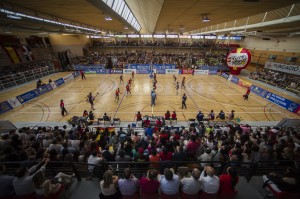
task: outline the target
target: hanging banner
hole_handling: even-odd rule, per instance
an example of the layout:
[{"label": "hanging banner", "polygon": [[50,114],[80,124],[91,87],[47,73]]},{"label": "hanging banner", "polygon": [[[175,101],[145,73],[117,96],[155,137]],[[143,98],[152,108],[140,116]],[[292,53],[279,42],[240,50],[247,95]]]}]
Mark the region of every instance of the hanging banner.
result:
[{"label": "hanging banner", "polygon": [[273,70],[278,71],[291,74],[298,75],[300,76],[300,66],[294,65],[285,64],[272,62],[266,62],[265,66],[263,67],[271,70]]},{"label": "hanging banner", "polygon": [[15,64],[20,63],[21,61],[18,55],[17,54],[17,53],[14,48],[10,47],[4,47],[5,50],[7,54],[10,58],[11,62]]},{"label": "hanging banner", "polygon": [[123,69],[123,74],[131,74],[132,72],[136,73],[136,69]]},{"label": "hanging banner", "polygon": [[166,74],[179,74],[179,69],[166,69]]}]

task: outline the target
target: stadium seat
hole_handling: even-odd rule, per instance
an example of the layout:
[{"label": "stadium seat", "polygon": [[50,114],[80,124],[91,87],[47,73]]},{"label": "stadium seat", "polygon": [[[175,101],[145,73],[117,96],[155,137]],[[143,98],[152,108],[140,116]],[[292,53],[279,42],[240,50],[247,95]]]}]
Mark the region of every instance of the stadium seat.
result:
[{"label": "stadium seat", "polygon": [[113,118],[113,125],[117,125],[115,124],[120,125],[121,125],[121,121],[120,118]]}]

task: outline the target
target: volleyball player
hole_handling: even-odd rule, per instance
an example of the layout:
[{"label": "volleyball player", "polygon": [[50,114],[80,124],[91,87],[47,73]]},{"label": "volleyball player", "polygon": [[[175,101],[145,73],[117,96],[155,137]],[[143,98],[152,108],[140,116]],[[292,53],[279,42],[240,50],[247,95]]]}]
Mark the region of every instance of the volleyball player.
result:
[{"label": "volleyball player", "polygon": [[183,77],[181,84],[181,88],[182,90],[184,86],[185,89],[185,77]]},{"label": "volleyball player", "polygon": [[65,113],[68,114],[68,113],[65,108],[64,102],[62,99],[60,102],[61,113],[63,117]]},{"label": "volleyball player", "polygon": [[119,78],[120,80],[120,85],[122,81],[123,84],[124,83],[123,79],[123,75],[121,74]]},{"label": "volleyball player", "polygon": [[187,97],[185,93],[184,94],[182,97],[182,110],[185,106],[185,109],[187,109],[186,103]]},{"label": "volleyball player", "polygon": [[135,75],[134,71],[132,71],[132,81],[134,79],[134,75]]},{"label": "volleyball player", "polygon": [[93,98],[91,91],[87,97],[88,99],[89,104],[90,103],[92,111],[93,110],[95,110],[94,107],[94,101],[93,103],[94,99],[94,96]]},{"label": "volleyball player", "polygon": [[176,95],[180,94],[179,93],[179,82],[177,82],[176,87]]},{"label": "volleyball player", "polygon": [[120,92],[119,87],[115,92],[115,100],[114,101],[118,102],[119,100],[119,96]]},{"label": "volleyball player", "polygon": [[243,96],[244,100],[248,100],[248,97],[250,93],[250,87],[248,87],[246,92]]},{"label": "volleyball player", "polygon": [[126,87],[126,96],[130,95],[128,94],[130,93],[131,95],[131,92],[129,84],[127,84]]}]

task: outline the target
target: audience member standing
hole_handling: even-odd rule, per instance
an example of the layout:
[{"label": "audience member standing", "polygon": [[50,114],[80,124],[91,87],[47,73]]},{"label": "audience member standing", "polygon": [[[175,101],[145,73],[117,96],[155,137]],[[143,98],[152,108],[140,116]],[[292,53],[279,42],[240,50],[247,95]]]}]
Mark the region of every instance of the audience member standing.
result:
[{"label": "audience member standing", "polygon": [[220,197],[230,196],[235,194],[236,192],[235,187],[237,184],[239,180],[238,176],[237,175],[237,171],[236,169],[232,167],[228,167],[227,172],[227,174],[224,174],[220,175],[220,184],[219,193],[218,193]]}]

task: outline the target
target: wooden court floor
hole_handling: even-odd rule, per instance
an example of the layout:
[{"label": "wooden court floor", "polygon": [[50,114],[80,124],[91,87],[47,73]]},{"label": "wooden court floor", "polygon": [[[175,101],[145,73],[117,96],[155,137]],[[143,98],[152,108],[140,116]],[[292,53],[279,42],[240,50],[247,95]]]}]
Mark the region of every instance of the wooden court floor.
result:
[{"label": "wooden court floor", "polygon": [[[151,99],[150,95],[152,88],[152,79],[147,75],[136,75],[132,84],[132,95],[128,96],[125,95],[125,84],[120,84],[118,75],[112,74],[108,75],[86,74],[87,79],[83,80],[79,77],[64,85],[24,104],[6,113],[0,115],[0,119],[7,119],[14,123],[17,122],[64,122],[73,116],[81,116],[84,110],[90,110],[90,104],[86,102],[86,96],[90,91],[94,94],[99,93],[96,97],[94,103],[96,117],[101,117],[105,112],[113,118],[119,118],[123,121],[134,121],[136,112],[140,111],[142,115],[146,115],[163,116],[167,110],[172,111],[176,111],[177,115],[178,121],[186,121],[191,118],[194,118],[200,109],[206,116],[212,109],[217,115],[221,109],[227,114],[234,109],[236,117],[240,117],[242,121],[279,121],[283,118],[289,118],[300,119],[300,117],[282,108],[259,97],[254,94],[250,94],[248,102],[241,97],[246,91],[246,89],[227,81],[222,77],[215,75],[201,75],[196,76],[188,75],[177,75],[179,82],[186,76],[186,89],[179,89],[179,95],[176,95],[175,85],[173,79],[173,75],[157,74],[157,99],[155,107],[151,107]],[[35,81],[21,87],[2,92],[0,99],[2,101],[26,92],[35,88]],[[62,118],[59,105],[62,98],[65,102],[65,106],[69,114]],[[181,97],[185,92],[187,96],[187,109],[181,109]],[[119,102],[114,102],[115,90],[120,87],[121,92]],[[50,77],[53,81],[68,74],[69,73],[60,73]],[[124,83],[132,76],[124,74]],[[48,83],[49,77],[46,77],[41,80]]]}]

